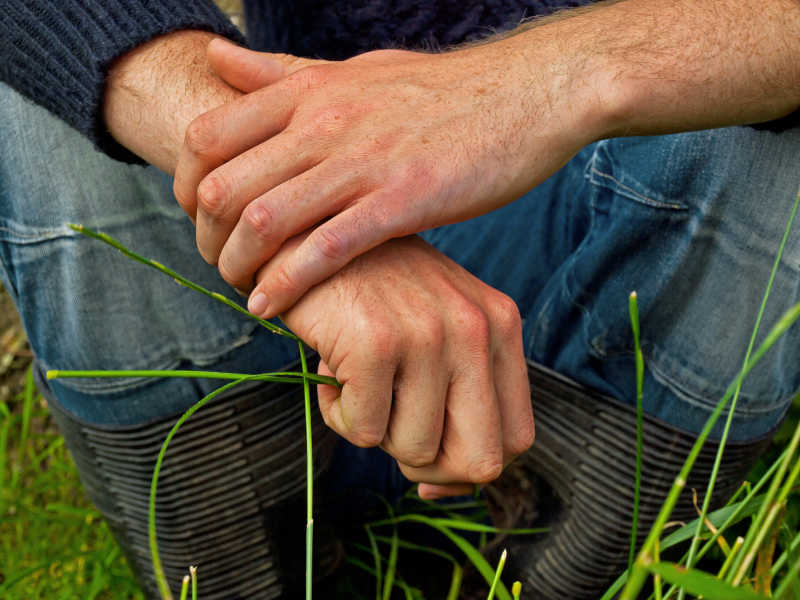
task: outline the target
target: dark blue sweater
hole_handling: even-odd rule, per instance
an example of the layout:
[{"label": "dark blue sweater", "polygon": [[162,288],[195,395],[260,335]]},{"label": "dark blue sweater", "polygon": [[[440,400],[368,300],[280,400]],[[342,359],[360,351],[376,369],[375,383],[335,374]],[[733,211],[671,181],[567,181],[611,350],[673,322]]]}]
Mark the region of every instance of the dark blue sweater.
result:
[{"label": "dark blue sweater", "polygon": [[[106,72],[114,59],[138,45],[158,35],[181,29],[209,30],[244,43],[241,34],[210,0],[0,0],[0,79],[43,106],[92,139],[99,149],[118,159],[139,163],[139,159],[115,142],[104,127],[100,108]],[[323,58],[344,58],[371,49],[395,46],[415,48],[446,46],[483,36],[498,29],[514,26],[523,17],[552,12],[555,8],[585,4],[590,0],[333,0],[244,0],[250,45],[255,48]]]},{"label": "dark blue sweater", "polygon": [[[106,73],[113,59],[155,36],[180,29],[198,29],[212,31],[244,43],[240,33],[210,0],[0,0],[0,79],[43,106],[89,137],[101,151],[121,160],[140,162],[138,158],[114,141],[104,127],[100,108]],[[588,4],[588,0],[243,0],[251,46],[256,49],[286,52],[304,56],[340,59],[368,50],[388,47],[429,48],[446,47],[515,26],[523,18],[550,13],[559,8]]]}]

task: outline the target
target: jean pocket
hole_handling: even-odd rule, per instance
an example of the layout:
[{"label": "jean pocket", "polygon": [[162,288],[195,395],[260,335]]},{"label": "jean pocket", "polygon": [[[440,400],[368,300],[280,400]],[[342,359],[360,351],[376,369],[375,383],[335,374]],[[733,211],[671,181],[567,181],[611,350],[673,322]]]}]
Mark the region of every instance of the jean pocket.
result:
[{"label": "jean pocket", "polygon": [[[635,290],[639,299],[642,342],[649,374],[672,395],[710,412],[741,368],[772,265],[788,219],[799,176],[786,158],[793,149],[796,157],[797,137],[791,144],[745,128],[656,137],[623,139],[600,143],[585,173],[598,192],[593,195],[594,221],[590,246],[584,250],[585,261],[572,272],[571,285],[584,312],[584,338],[591,354],[602,361],[630,361],[633,345],[627,306],[628,293]],[[800,384],[800,330],[794,329],[777,344],[745,381],[737,412],[754,417],[780,413]],[[758,341],[787,308],[800,299],[800,234],[790,239],[776,274]]]}]

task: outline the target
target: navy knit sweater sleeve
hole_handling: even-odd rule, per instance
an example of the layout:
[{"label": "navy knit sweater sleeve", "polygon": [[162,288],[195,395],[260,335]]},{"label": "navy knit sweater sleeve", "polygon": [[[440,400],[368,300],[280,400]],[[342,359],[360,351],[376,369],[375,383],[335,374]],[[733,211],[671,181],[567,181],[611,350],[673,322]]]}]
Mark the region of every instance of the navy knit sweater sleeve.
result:
[{"label": "navy knit sweater sleeve", "polygon": [[0,0],[0,79],[33,101],[43,106],[90,138],[100,150],[117,159],[129,162],[142,162],[139,158],[117,143],[105,128],[101,113],[101,104],[107,70],[114,59],[140,44],[161,34],[182,29],[199,29],[215,32],[240,42],[244,39],[233,24],[208,0]]}]

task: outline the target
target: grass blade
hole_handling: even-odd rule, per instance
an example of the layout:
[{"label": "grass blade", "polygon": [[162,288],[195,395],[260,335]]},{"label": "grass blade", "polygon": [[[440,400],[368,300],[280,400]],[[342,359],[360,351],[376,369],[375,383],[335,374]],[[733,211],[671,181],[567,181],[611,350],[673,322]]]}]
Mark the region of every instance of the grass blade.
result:
[{"label": "grass blade", "polygon": [[69,224],[70,229],[103,242],[111,246],[129,258],[155,269],[174,279],[179,284],[221,302],[240,313],[256,321],[264,327],[272,332],[294,340],[298,339],[294,334],[266,320],[257,317],[236,303],[216,292],[212,292],[182,276],[173,270],[158,262],[140,255],[127,248],[120,242],[107,234],[95,231],[82,225]]},{"label": "grass blade", "polygon": [[262,381],[297,384],[307,381],[318,384],[341,386],[334,378],[311,373],[294,372],[290,371],[255,374],[249,374],[209,371],[181,370],[49,370],[46,374],[46,379],[71,378],[181,378],[192,378],[237,380],[245,377],[253,381]]},{"label": "grass blade", "polygon": [[306,555],[306,570],[305,574],[306,594],[306,600],[312,600],[313,582],[313,487],[314,482],[312,430],[311,414],[310,391],[308,377],[308,369],[304,346],[301,340],[297,340],[303,377],[304,411],[306,442],[306,460],[307,500]]},{"label": "grass blade", "polygon": [[643,403],[642,405],[644,363],[640,340],[640,331],[637,294],[634,290],[629,297],[629,310],[634,342],[636,385],[636,453],[634,501],[629,552],[628,569],[632,568],[634,561],[638,527],[641,483],[643,443]]},{"label": "grass blade", "polygon": [[[492,567],[474,546],[465,539],[452,531],[449,527],[442,524],[442,522],[453,522],[448,519],[435,519],[419,514],[400,515],[395,518],[373,523],[370,526],[385,525],[407,521],[420,523],[430,526],[443,534],[461,550],[473,564],[489,585],[494,579],[495,571]],[[496,593],[501,600],[511,600],[511,596],[501,580],[497,585]],[[468,523],[468,530],[479,531],[471,527],[478,524]],[[487,528],[491,530],[496,530],[496,528]]]},{"label": "grass blade", "polygon": [[375,596],[376,600],[380,600],[383,584],[382,580],[381,557],[377,543],[376,537],[372,531],[372,528],[368,525],[364,525],[370,545],[370,549],[374,560],[376,576],[376,594]]},{"label": "grass blade", "polygon": [[633,600],[638,594],[647,576],[648,570],[652,563],[652,552],[654,543],[658,540],[679,496],[686,484],[686,479],[701,449],[722,412],[726,407],[736,385],[750,373],[764,355],[800,316],[800,303],[797,303],[782,316],[770,331],[756,352],[728,389],[707,421],[691,450],[665,501],[635,562],[627,583],[620,596],[621,600]]},{"label": "grass blade", "polygon": [[172,600],[172,595],[166,580],[158,549],[158,545],[156,533],[156,503],[158,479],[166,451],[170,442],[181,426],[188,419],[198,410],[218,395],[239,384],[248,381],[251,377],[243,377],[218,388],[194,404],[182,415],[171,429],[161,447],[154,470],[151,482],[148,517],[148,533],[150,550],[154,573],[162,600]]},{"label": "grass blade", "polygon": [[701,596],[707,600],[765,600],[766,596],[761,595],[745,588],[735,587],[704,572],[693,569],[688,569],[679,565],[661,562],[650,566],[649,570],[653,573],[661,576],[664,580],[678,585],[693,595]]},{"label": "grass blade", "polygon": [[504,549],[502,553],[496,570],[494,576],[488,595],[487,600],[493,600],[499,581],[507,559],[507,551]]},{"label": "grass blade", "polygon": [[[720,465],[727,441],[741,389],[743,380],[739,378],[734,392],[728,415],[719,444],[704,498],[697,529],[689,550],[686,564],[690,569],[694,564],[696,551],[699,544],[703,521],[708,511]],[[787,241],[800,204],[800,190],[796,197],[781,241],[772,267],[744,358],[742,369],[744,370],[750,359],[765,310]],[[684,593],[682,589],[679,593],[678,600],[683,600]]]},{"label": "grass blade", "polygon": [[192,600],[198,600],[197,577],[197,566],[190,566],[191,586]]}]

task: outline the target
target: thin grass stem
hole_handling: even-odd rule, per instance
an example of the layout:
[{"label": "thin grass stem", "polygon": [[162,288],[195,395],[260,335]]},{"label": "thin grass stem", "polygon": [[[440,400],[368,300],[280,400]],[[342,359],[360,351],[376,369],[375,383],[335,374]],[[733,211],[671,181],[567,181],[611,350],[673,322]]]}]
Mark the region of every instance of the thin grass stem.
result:
[{"label": "thin grass stem", "polygon": [[390,600],[395,581],[399,546],[399,539],[396,524],[393,528],[390,546],[390,553],[388,558],[386,571],[384,575],[384,585],[383,589],[382,600]]},{"label": "thin grass stem", "polygon": [[74,224],[69,224],[70,228],[77,232],[105,243],[113,247],[126,256],[134,260],[159,271],[171,277],[179,284],[210,297],[251,318],[270,331],[274,333],[295,340],[299,339],[294,334],[264,319],[257,317],[231,300],[216,292],[212,292],[182,276],[173,270],[158,262],[140,255],[124,246],[121,242],[104,233],[93,230],[82,225]]},{"label": "thin grass stem", "polygon": [[306,595],[306,600],[312,600],[313,582],[313,490],[314,479],[312,430],[310,390],[308,376],[308,368],[303,341],[297,340],[303,378],[304,408],[306,443],[306,454],[307,504],[306,553],[306,569],[305,573]]},{"label": "thin grass stem", "polygon": [[652,553],[653,545],[660,535],[685,485],[688,474],[693,466],[701,449],[722,412],[726,407],[736,385],[754,368],[769,349],[800,316],[800,302],[785,313],[772,328],[756,352],[728,389],[707,421],[691,450],[662,507],[635,562],[625,587],[621,593],[620,600],[632,600],[637,596],[647,577],[652,561]]},{"label": "thin grass stem", "polygon": [[463,570],[457,562],[452,565],[451,582],[446,599],[447,600],[457,600],[459,596],[463,578]]},{"label": "thin grass stem", "polygon": [[192,600],[198,600],[197,572],[197,566],[190,566],[191,588]]},{"label": "thin grass stem", "polygon": [[376,594],[375,596],[376,600],[381,600],[382,583],[381,556],[377,543],[376,537],[372,531],[372,528],[368,525],[364,525],[370,545],[370,547],[376,571]]},{"label": "thin grass stem", "polygon": [[643,382],[644,366],[643,355],[640,342],[640,330],[637,293],[633,290],[629,297],[629,311],[634,341],[636,384],[636,454],[634,500],[630,541],[628,566],[629,572],[634,562],[638,528],[642,466],[643,440]]},{"label": "thin grass stem", "polygon": [[188,594],[189,589],[190,579],[189,575],[185,575],[182,580],[180,595],[180,600],[187,600]]},{"label": "thin grass stem", "polygon": [[507,551],[504,549],[500,557],[498,565],[486,600],[493,600],[495,595],[497,586],[499,581],[507,559]]},{"label": "thin grass stem", "polygon": [[718,573],[717,578],[724,579],[736,555],[741,549],[744,542],[744,537],[738,536],[735,541],[730,551]]},{"label": "thin grass stem", "polygon": [[[692,568],[695,561],[695,554],[699,545],[704,520],[709,508],[719,470],[735,412],[743,381],[740,379],[737,384],[733,396],[707,487],[696,531],[691,543],[686,563],[687,568]],[[788,239],[800,204],[800,190],[796,197],[781,241],[772,267],[744,358],[742,369],[747,365],[754,347],[765,310],[784,251]],[[682,588],[679,593],[678,600],[683,600],[684,592]]]},{"label": "thin grass stem", "polygon": [[772,576],[774,577],[786,563],[789,559],[800,547],[800,533],[797,533],[784,551],[773,564],[771,570]]},{"label": "thin grass stem", "polygon": [[307,381],[318,384],[341,386],[334,378],[311,373],[293,372],[292,371],[257,374],[252,375],[239,373],[186,370],[49,370],[46,374],[47,380],[62,378],[177,378],[193,378],[235,380],[245,377],[253,381],[263,381],[298,384]]},{"label": "thin grass stem", "polygon": [[728,581],[735,585],[743,579],[754,557],[753,553],[757,548],[757,544],[763,537],[762,531],[765,527],[765,523],[774,509],[775,504],[786,498],[779,489],[786,472],[800,444],[800,424],[798,424],[778,469],[767,492],[765,500],[756,516],[753,520],[746,535],[742,551],[738,555],[728,576]]},{"label": "thin grass stem", "polygon": [[773,597],[777,600],[781,600],[788,595],[791,585],[798,585],[798,577],[800,577],[800,560],[797,560],[790,568],[782,580],[775,592]]},{"label": "thin grass stem", "polygon": [[[750,504],[757,500],[757,494],[766,484],[777,470],[782,460],[788,453],[788,448],[783,451],[778,459],[771,465],[767,471],[755,485],[751,486],[744,499],[740,501],[738,506],[725,520],[719,527],[716,533],[711,536],[697,554],[696,560],[701,559],[714,545],[719,536],[739,520],[739,516],[745,511]],[[665,597],[670,598],[672,594],[677,590],[674,584],[668,591]],[[686,556],[681,559],[681,563],[685,562]],[[608,600],[605,595],[602,600]],[[761,504],[761,500],[759,500],[759,505]]]},{"label": "thin grass stem", "polygon": [[520,581],[515,581],[512,585],[511,592],[514,600],[520,600],[520,597],[522,589],[522,585]]},{"label": "thin grass stem", "polygon": [[148,516],[148,533],[150,550],[154,573],[162,600],[172,600],[172,595],[167,583],[159,553],[156,532],[156,503],[158,479],[168,445],[183,423],[213,398],[233,387],[250,379],[250,377],[243,377],[237,380],[227,383],[204,397],[183,413],[168,434],[161,447],[156,463],[151,481]]}]

